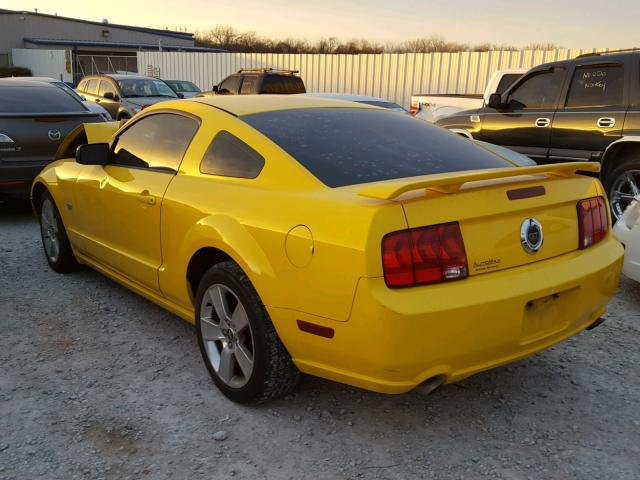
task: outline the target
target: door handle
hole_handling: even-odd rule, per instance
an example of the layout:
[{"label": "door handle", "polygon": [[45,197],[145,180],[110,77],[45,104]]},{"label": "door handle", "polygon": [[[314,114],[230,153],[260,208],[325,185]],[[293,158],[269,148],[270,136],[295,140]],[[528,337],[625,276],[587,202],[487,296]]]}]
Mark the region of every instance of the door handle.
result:
[{"label": "door handle", "polygon": [[602,117],[597,120],[597,126],[601,128],[612,128],[614,127],[616,122],[614,117]]},{"label": "door handle", "polygon": [[539,118],[535,120],[535,126],[541,128],[546,128],[550,126],[551,122],[549,118]]},{"label": "door handle", "polygon": [[150,205],[154,205],[156,204],[156,200],[155,196],[143,193],[138,195],[137,196],[137,200],[141,202]]},{"label": "door handle", "polygon": [[95,101],[96,103],[100,103],[100,99],[96,98]]}]

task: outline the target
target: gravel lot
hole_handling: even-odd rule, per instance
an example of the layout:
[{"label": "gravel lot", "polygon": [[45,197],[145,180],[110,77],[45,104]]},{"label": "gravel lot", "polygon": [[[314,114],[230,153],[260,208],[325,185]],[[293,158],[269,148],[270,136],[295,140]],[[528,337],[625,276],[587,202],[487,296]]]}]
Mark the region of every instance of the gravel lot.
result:
[{"label": "gravel lot", "polygon": [[603,325],[536,356],[441,389],[428,398],[415,394],[384,396],[313,378],[305,378],[292,396],[254,409],[232,404],[216,391],[202,363],[193,327],[90,269],[63,277],[50,271],[43,256],[38,229],[27,206],[0,205],[0,445],[0,479],[228,479],[334,479],[377,478],[407,480],[416,478],[493,479],[640,479],[640,328],[640,286],[624,278]]}]

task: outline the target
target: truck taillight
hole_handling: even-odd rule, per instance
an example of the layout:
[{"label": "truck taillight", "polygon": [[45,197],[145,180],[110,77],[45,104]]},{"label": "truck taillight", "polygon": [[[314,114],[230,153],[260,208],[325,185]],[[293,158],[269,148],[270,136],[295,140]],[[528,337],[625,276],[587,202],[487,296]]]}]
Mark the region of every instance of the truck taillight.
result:
[{"label": "truck taillight", "polygon": [[605,237],[609,229],[607,206],[603,197],[593,197],[595,198],[583,199],[577,205],[579,228],[579,248],[584,249],[597,243]]},{"label": "truck taillight", "polygon": [[411,229],[386,234],[382,241],[382,254],[384,278],[388,287],[393,288],[405,287],[461,279],[468,276],[468,267],[464,244],[458,222],[438,225]]},{"label": "truck taillight", "polygon": [[419,103],[416,101],[411,101],[410,108],[410,114],[414,116],[416,115],[419,109]]}]

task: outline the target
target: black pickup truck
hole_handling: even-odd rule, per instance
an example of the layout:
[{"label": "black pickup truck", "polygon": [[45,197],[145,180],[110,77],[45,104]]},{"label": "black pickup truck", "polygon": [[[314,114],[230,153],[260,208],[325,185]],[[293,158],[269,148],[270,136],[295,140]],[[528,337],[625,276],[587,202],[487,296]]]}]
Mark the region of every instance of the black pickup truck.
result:
[{"label": "black pickup truck", "polygon": [[571,60],[543,64],[530,70],[501,95],[493,94],[486,107],[462,112],[438,120],[436,124],[468,137],[504,146],[531,157],[539,163],[574,161],[596,161],[602,164],[601,177],[609,197],[613,215],[618,219],[635,195],[640,194],[640,51],[627,50],[583,55]]}]

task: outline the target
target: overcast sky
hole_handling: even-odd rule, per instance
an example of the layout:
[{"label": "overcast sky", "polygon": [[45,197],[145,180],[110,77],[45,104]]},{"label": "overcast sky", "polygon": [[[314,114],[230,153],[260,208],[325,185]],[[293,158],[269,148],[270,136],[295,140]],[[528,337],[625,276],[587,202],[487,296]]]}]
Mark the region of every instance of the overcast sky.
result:
[{"label": "overcast sky", "polygon": [[316,1],[294,0],[112,0],[104,1],[84,0],[1,0],[0,7],[18,10],[32,10],[37,7],[40,12],[100,21],[105,17],[111,22],[159,28],[184,26],[190,31],[205,31],[218,24],[229,24],[240,30],[252,30],[263,36],[305,38],[311,40],[332,36],[342,39],[365,38],[383,43],[400,41],[425,36],[440,35],[448,40],[473,44],[487,42],[520,46],[534,42],[552,42],[568,48],[630,47],[639,45],[638,24],[640,20],[640,0],[455,0],[326,0]]}]

